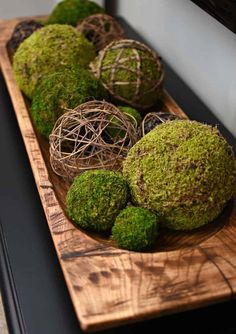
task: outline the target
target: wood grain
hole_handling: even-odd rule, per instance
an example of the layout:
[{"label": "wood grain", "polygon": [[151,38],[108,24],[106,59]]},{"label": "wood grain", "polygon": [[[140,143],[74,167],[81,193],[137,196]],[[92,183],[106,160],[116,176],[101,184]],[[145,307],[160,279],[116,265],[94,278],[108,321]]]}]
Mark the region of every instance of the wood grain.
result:
[{"label": "wood grain", "polygon": [[[27,107],[27,103],[16,85],[6,48],[6,42],[18,20],[8,20],[0,24],[0,64],[9,91],[28,155],[48,224],[74,308],[83,330],[92,331],[181,311],[206,305],[235,297],[236,291],[236,210],[232,200],[227,206],[219,218],[208,226],[191,233],[183,233],[163,232],[157,243],[155,251],[147,253],[135,253],[116,248],[108,238],[95,235],[88,235],[76,228],[66,216],[64,210],[65,206],[64,199],[69,185],[53,173],[50,167],[47,141],[36,134],[31,122]],[[164,103],[164,109],[179,115],[184,115],[183,111],[178,107],[169,95],[165,92]]]}]

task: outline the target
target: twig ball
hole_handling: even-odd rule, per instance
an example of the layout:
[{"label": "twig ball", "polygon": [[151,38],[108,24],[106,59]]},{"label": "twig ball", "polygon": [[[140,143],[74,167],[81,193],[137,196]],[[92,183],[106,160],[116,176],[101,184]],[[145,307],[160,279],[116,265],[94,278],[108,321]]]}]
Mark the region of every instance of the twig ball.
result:
[{"label": "twig ball", "polygon": [[34,20],[25,20],[20,22],[15,26],[15,27],[10,39],[7,44],[8,51],[10,54],[10,56],[13,56],[20,44],[35,31],[43,27],[44,26],[40,23]]},{"label": "twig ball", "polygon": [[91,15],[82,20],[77,26],[77,29],[90,41],[94,44],[97,52],[104,48],[107,45],[114,40],[124,38],[124,30],[116,20],[112,16],[105,14],[94,14],[96,15]]},{"label": "twig ball", "polygon": [[180,119],[180,117],[174,114],[167,112],[161,111],[159,112],[151,112],[146,115],[143,120],[141,124],[142,130],[142,136],[146,135],[149,132],[157,126],[168,121],[172,121],[175,120]]},{"label": "twig ball", "polygon": [[[52,168],[55,173],[69,179],[86,170],[93,169],[121,170],[122,163],[129,150],[139,139],[139,135],[136,128],[133,123],[126,115],[113,105],[105,101],[90,101],[79,106],[61,116],[57,121],[49,138],[50,144],[50,159]],[[108,126],[114,126],[122,132],[125,136],[111,136]],[[113,121],[117,118],[117,122]]]},{"label": "twig ball", "polygon": [[112,96],[114,98],[136,108],[145,109],[154,106],[161,97],[162,93],[162,87],[164,76],[164,72],[162,62],[159,56],[153,51],[145,45],[137,41],[128,39],[124,39],[120,40],[114,41],[101,50],[95,60],[91,62],[90,67],[93,72]]}]

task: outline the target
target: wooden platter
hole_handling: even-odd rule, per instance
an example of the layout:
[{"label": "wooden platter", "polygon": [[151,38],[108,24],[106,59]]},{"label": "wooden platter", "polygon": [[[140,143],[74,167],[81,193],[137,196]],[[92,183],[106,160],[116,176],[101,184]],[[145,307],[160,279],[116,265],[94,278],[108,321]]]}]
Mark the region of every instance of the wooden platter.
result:
[{"label": "wooden platter", "polygon": [[[48,142],[37,134],[32,124],[27,107],[27,102],[18,88],[14,79],[12,68],[6,48],[6,43],[10,36],[15,25],[23,18],[0,22],[0,64],[13,104],[41,200],[58,257],[75,310],[82,329],[86,331],[93,331],[194,308],[232,298],[236,295],[236,210],[232,200],[227,206],[218,219],[210,225],[191,233],[183,233],[165,232],[157,241],[156,247],[152,252],[142,253],[130,252],[116,248],[108,238],[95,235],[88,235],[76,228],[66,216],[64,210],[65,206],[64,199],[69,185],[52,172],[49,162]],[[186,118],[186,116],[169,95],[165,92],[163,109]]]}]

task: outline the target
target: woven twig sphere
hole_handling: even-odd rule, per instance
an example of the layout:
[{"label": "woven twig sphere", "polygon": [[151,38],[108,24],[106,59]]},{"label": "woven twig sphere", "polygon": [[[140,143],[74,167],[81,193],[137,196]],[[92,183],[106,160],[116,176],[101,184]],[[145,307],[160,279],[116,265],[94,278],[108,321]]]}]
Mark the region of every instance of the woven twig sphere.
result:
[{"label": "woven twig sphere", "polygon": [[58,119],[49,138],[50,142],[50,160],[52,168],[56,174],[71,179],[81,172],[91,169],[106,169],[117,170],[121,169],[122,162],[131,147],[136,143],[140,136],[132,121],[123,113],[113,105],[104,101],[91,101],[78,106],[74,109],[67,112]]},{"label": "woven twig sphere", "polygon": [[157,126],[168,121],[177,120],[175,119],[180,119],[180,117],[176,115],[172,114],[168,112],[161,111],[159,112],[151,112],[146,115],[143,120],[141,125],[142,131],[142,136],[143,136],[149,132]]},{"label": "woven twig sphere", "polygon": [[114,18],[106,14],[96,14],[87,17],[78,24],[77,28],[80,32],[84,34],[86,38],[92,42],[95,46],[97,52],[102,49],[111,42],[118,39],[124,38],[124,30]]},{"label": "woven twig sphere", "polygon": [[136,108],[146,109],[152,107],[160,99],[162,92],[162,87],[164,76],[163,66],[160,58],[157,54],[145,45],[137,41],[126,39],[115,41],[113,41],[102,50],[100,51],[98,56],[90,65],[91,70],[109,92],[114,98]]}]

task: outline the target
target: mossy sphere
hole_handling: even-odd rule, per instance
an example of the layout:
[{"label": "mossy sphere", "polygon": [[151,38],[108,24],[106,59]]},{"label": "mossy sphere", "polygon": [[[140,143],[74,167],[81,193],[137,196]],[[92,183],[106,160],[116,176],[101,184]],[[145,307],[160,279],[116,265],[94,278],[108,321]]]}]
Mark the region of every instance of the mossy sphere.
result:
[{"label": "mossy sphere", "polygon": [[59,25],[55,24],[44,27],[36,31],[21,43],[15,54],[13,60],[13,67],[16,81],[19,87],[27,97],[32,98],[35,87],[43,76],[54,72],[64,67],[69,67],[76,65],[87,66],[90,61],[95,57],[95,50],[91,43],[73,27],[66,25]]},{"label": "mossy sphere", "polygon": [[98,99],[99,100],[106,98],[107,94],[100,82],[96,78],[96,77],[87,70],[79,67],[73,67],[70,69],[65,68],[60,71],[45,76],[35,90],[30,111],[35,125],[38,131],[43,135],[47,137],[49,136],[57,119],[69,109],[72,109],[81,104],[90,100]]},{"label": "mossy sphere", "polygon": [[7,44],[8,50],[9,51],[11,55],[13,55],[21,43],[27,38],[35,31],[43,27],[43,25],[41,23],[34,20],[26,20],[19,22],[15,27],[10,39]]},{"label": "mossy sphere", "polygon": [[118,106],[118,109],[122,111],[125,114],[133,121],[136,126],[140,125],[141,121],[142,123],[142,118],[139,112],[134,108],[126,106]]},{"label": "mossy sphere", "polygon": [[220,214],[226,203],[233,195],[236,179],[236,167],[232,149],[216,128],[194,121],[180,120],[163,123],[152,130],[131,148],[124,164],[123,172],[129,183],[131,190],[133,201],[143,207],[158,212],[164,225],[174,230],[189,230],[200,227],[213,220]]},{"label": "mossy sphere", "polygon": [[158,234],[158,228],[157,219],[156,215],[147,209],[139,207],[130,206],[121,211],[117,217],[114,225],[112,229],[112,236],[115,241],[119,247],[124,249],[136,251],[140,251],[150,249],[153,245],[155,241]]},{"label": "mossy sphere", "polygon": [[93,1],[83,0],[64,0],[57,4],[50,15],[48,19],[47,24],[68,24],[74,26],[76,26],[79,21],[90,15],[98,13],[103,13],[104,9]]},{"label": "mossy sphere", "polygon": [[101,80],[104,86],[109,92],[113,98],[135,108],[145,109],[154,106],[162,95],[162,86],[164,75],[162,63],[160,59],[155,52],[150,49],[145,45],[137,41],[126,39],[111,42],[107,47],[100,51],[98,57],[89,65],[97,78]]},{"label": "mossy sphere", "polygon": [[112,227],[117,216],[122,209],[126,206],[129,195],[128,184],[121,174],[113,171],[101,170],[91,170],[83,173],[76,177],[67,194],[66,200],[69,217],[75,222],[75,224],[84,229],[92,231],[109,231]]}]

